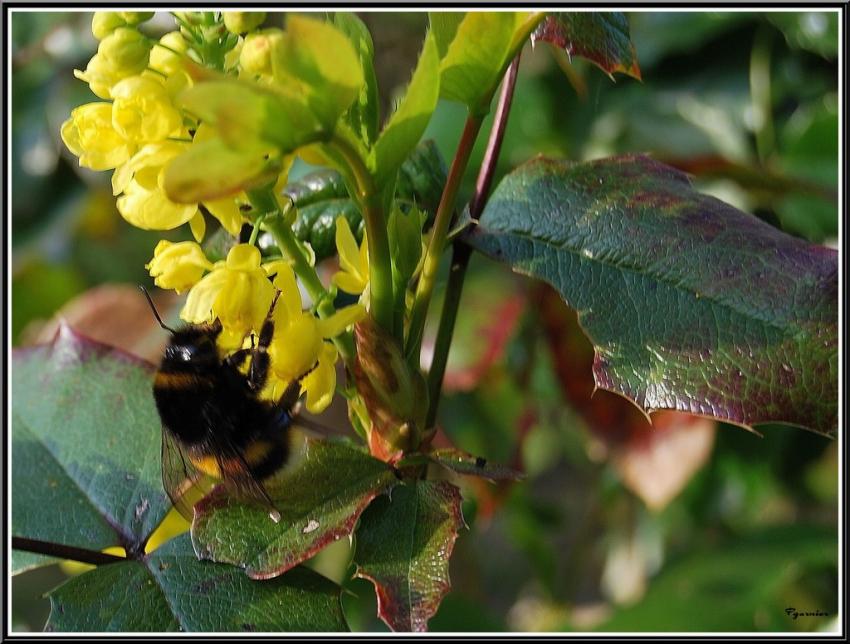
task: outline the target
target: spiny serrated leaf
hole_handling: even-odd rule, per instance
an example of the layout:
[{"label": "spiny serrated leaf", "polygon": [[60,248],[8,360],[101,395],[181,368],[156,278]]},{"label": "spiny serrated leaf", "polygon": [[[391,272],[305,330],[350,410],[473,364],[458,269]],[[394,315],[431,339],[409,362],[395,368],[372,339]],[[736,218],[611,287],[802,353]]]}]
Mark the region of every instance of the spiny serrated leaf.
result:
[{"label": "spiny serrated leaf", "polygon": [[519,480],[523,478],[523,474],[503,465],[496,463],[492,463],[481,457],[474,456],[456,448],[439,448],[429,453],[428,458],[434,463],[460,474],[481,477],[494,481],[503,480]]},{"label": "spiny serrated leaf", "polygon": [[641,80],[641,75],[634,46],[630,39],[628,20],[622,12],[576,12],[549,14],[532,35],[532,41],[545,41],[563,49],[571,56],[580,56],[594,63],[610,76],[615,72],[620,72]]},{"label": "spiny serrated leaf", "polygon": [[130,355],[82,337],[63,324],[52,343],[13,352],[12,413],[12,535],[96,550],[115,545],[138,549],[168,511],[170,504],[160,482],[160,421],[154,403],[151,384],[153,366]]},{"label": "spiny serrated leaf", "polygon": [[647,410],[674,409],[748,425],[772,421],[799,425],[824,434],[833,434],[837,426],[837,252],[796,239],[714,198],[695,192],[685,174],[643,156],[629,155],[580,164],[539,159],[518,168],[501,182],[468,240],[478,249],[511,265],[514,270],[548,281],[575,310],[596,351],[593,373],[598,387],[621,393]]},{"label": "spiny serrated leaf", "polygon": [[246,632],[261,631],[348,631],[341,609],[339,586],[304,567],[296,568],[273,580],[261,582],[249,579],[235,567],[197,561],[187,534],[165,544],[143,560],[105,565],[73,578],[50,593],[51,611],[46,627],[47,631],[137,631],[141,632],[178,631]]},{"label": "spiny serrated leaf", "polygon": [[359,516],[372,499],[390,486],[396,479],[386,464],[353,447],[340,442],[321,441],[307,438],[292,456],[297,462],[264,486],[282,516],[276,524],[269,516],[268,509],[258,505],[248,505],[216,489],[195,506],[195,517],[192,528],[192,541],[199,558],[238,565],[251,577],[259,580],[276,577],[315,554],[332,542],[351,533]]},{"label": "spiny serrated leaf", "polygon": [[396,486],[391,494],[376,499],[363,514],[356,536],[357,545],[354,560],[357,565],[357,576],[367,579],[375,585],[379,617],[395,631],[426,631],[428,621],[436,612],[442,599],[449,589],[449,560],[459,528],[463,525],[459,489],[447,482],[418,481],[412,484]]}]

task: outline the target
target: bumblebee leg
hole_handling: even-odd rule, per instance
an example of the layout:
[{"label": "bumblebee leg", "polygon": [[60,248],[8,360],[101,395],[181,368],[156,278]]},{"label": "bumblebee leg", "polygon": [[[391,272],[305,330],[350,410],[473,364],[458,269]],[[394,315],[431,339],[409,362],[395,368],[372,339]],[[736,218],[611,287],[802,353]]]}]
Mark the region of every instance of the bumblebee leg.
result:
[{"label": "bumblebee leg", "polygon": [[273,300],[266,319],[260,331],[259,338],[257,345],[251,352],[252,359],[248,375],[248,383],[252,390],[257,391],[261,389],[267,380],[270,363],[270,359],[267,350],[273,338],[274,330],[274,322],[272,318],[272,314],[280,292],[277,291]]},{"label": "bumblebee leg", "polygon": [[224,360],[226,364],[239,368],[244,362],[247,357],[252,354],[252,349],[239,349],[230,355]]}]

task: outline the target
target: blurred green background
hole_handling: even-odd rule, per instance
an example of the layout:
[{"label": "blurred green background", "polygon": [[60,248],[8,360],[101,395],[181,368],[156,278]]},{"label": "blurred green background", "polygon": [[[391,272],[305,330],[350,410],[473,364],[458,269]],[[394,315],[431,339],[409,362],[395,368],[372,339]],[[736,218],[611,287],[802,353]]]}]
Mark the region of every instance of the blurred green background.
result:
[{"label": "blurred green background", "polygon": [[[602,419],[568,400],[568,381],[583,376],[539,329],[548,322],[535,302],[552,296],[476,257],[468,278],[440,421],[448,440],[490,460],[512,463],[529,474],[523,483],[500,487],[461,481],[468,531],[461,532],[451,564],[453,589],[430,624],[433,631],[636,631],[809,631],[838,629],[838,443],[791,427],[762,427],[763,438],[731,426],[700,426],[700,441],[681,442],[635,429],[630,415]],[[616,83],[585,61],[556,56],[547,44],[525,49],[498,175],[539,153],[577,160],[642,151],[691,173],[698,188],[811,242],[838,246],[838,29],[836,13],[645,12],[628,14],[644,82],[617,75]],[[59,128],[73,107],[96,99],[72,71],[84,68],[96,47],[87,13],[13,12],[12,17],[12,339],[15,346],[44,339],[45,324],[59,309],[93,287],[108,283],[151,284],[144,268],[161,234],[131,228],[116,212],[108,175],[81,169],[59,140]],[[363,13],[374,39],[384,115],[410,76],[428,20],[419,13]],[[350,581],[349,546],[344,539],[310,563],[347,587],[344,605],[353,630],[387,630],[377,618],[374,594],[367,581]],[[14,578],[13,629],[41,631],[49,607],[42,594],[65,579],[55,565]],[[450,160],[465,120],[462,106],[441,102],[426,133]],[[653,497],[654,472],[639,468],[648,452],[670,464],[671,492]],[[161,12],[143,28],[152,36],[173,29],[171,17]],[[468,196],[485,146],[480,140],[464,185]],[[785,609],[828,612],[829,617],[789,617]],[[553,328],[576,335],[565,319]],[[578,336],[571,347],[579,353],[588,351]],[[698,436],[687,421],[681,435]]]}]

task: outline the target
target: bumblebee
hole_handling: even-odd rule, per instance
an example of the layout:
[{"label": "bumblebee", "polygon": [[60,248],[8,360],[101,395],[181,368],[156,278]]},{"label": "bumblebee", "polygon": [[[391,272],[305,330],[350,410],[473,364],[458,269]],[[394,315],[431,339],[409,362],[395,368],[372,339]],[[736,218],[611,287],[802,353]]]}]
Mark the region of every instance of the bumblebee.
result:
[{"label": "bumblebee", "polygon": [[[292,382],[276,403],[258,398],[268,375],[270,359],[267,350],[275,330],[271,316],[278,296],[274,299],[255,346],[243,348],[222,359],[215,342],[222,329],[219,319],[211,324],[190,324],[175,330],[164,324],[146,290],[142,288],[158,322],[171,336],[154,379],[153,393],[162,424],[162,473],[163,485],[173,504],[184,517],[192,521],[194,504],[217,483],[225,484],[229,493],[267,507],[272,520],[279,521],[280,514],[262,483],[281,469],[289,460],[291,429],[297,410],[301,379]],[[251,360],[245,373],[242,368],[246,360]]]}]

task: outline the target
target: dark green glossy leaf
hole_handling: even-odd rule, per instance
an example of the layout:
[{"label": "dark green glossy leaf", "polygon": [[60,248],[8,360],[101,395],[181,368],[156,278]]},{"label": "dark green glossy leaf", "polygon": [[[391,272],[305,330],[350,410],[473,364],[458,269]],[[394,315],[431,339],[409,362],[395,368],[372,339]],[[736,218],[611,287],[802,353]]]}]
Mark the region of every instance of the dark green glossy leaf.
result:
[{"label": "dark green glossy leaf", "polygon": [[[298,240],[311,243],[318,262],[336,253],[335,238],[335,221],[340,215],[345,217],[358,240],[362,239],[364,225],[359,210],[348,194],[343,178],[335,170],[319,170],[287,185],[284,191],[293,201],[298,210],[293,230]],[[433,219],[446,178],[446,166],[435,144],[430,139],[419,144],[401,166],[397,182],[396,197],[403,207],[415,204],[429,215],[429,220]]]},{"label": "dark green glossy leaf", "polygon": [[501,182],[468,240],[478,249],[524,273],[550,282],[579,314],[579,320],[595,348],[594,375],[597,386],[626,396],[648,411],[672,409],[718,418],[744,425],[773,421],[799,425],[827,435],[837,428],[837,251],[798,240],[716,199],[694,192],[685,174],[643,156],[623,156],[581,164],[539,159],[518,168]]},{"label": "dark green glossy leaf", "polygon": [[276,524],[269,516],[268,509],[258,505],[248,505],[216,489],[195,506],[195,518],[192,528],[192,541],[199,558],[234,564],[244,568],[249,576],[256,579],[268,579],[279,575],[317,553],[331,542],[351,533],[359,516],[373,498],[389,487],[397,479],[387,465],[358,449],[339,442],[297,439],[293,457],[295,463],[264,486],[282,517]]},{"label": "dark green glossy leaf", "polygon": [[628,21],[624,13],[614,12],[552,13],[540,24],[532,35],[534,41],[543,40],[563,49],[571,56],[580,56],[594,63],[610,76],[615,72],[625,73],[637,79],[641,78],[635,48],[630,39]]},{"label": "dark green glossy leaf", "polygon": [[378,615],[395,631],[426,631],[428,621],[436,612],[442,599],[449,589],[449,561],[458,530],[463,525],[459,489],[447,482],[418,481],[413,484],[396,486],[390,494],[376,499],[364,513],[356,535],[356,550],[354,558],[357,568],[357,576],[370,580],[375,586],[378,602]]},{"label": "dark green glossy leaf", "polygon": [[154,403],[151,384],[152,366],[134,357],[78,335],[67,326],[62,326],[52,344],[17,351],[13,354],[12,455],[12,535],[96,550],[122,544],[128,549],[139,548],[165,515],[171,505],[161,486],[160,461],[160,422]]},{"label": "dark green glossy leaf", "polygon": [[55,563],[61,560],[56,558],[20,550],[11,550],[11,574],[16,575],[37,568]]},{"label": "dark green glossy leaf", "polygon": [[141,632],[176,631],[250,632],[307,631],[348,631],[341,609],[339,586],[304,567],[298,567],[271,581],[250,580],[236,567],[197,561],[187,534],[182,535],[163,545],[144,560],[105,565],[73,578],[50,593],[51,613],[46,627],[47,631],[137,631]]},{"label": "dark green glossy leaf", "polygon": [[523,478],[523,474],[503,465],[496,463],[492,463],[481,457],[477,457],[455,448],[441,448],[433,451],[428,454],[429,459],[433,462],[457,473],[485,478],[493,481],[504,480],[519,480]]}]

